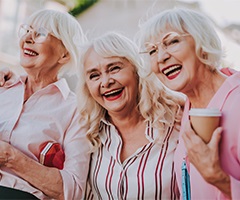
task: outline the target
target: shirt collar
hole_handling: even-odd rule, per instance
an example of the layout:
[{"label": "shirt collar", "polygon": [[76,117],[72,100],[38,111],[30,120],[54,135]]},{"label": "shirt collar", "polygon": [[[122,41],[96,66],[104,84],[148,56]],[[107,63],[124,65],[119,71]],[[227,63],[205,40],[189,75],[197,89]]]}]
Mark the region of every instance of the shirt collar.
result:
[{"label": "shirt collar", "polygon": [[216,107],[222,109],[223,106],[225,101],[226,101],[226,98],[229,94],[232,91],[236,88],[240,86],[240,72],[235,72],[235,73],[227,78],[218,90],[214,96],[211,100],[208,106],[209,107]]},{"label": "shirt collar", "polygon": [[[105,132],[103,131],[101,131],[104,126],[109,128],[110,131],[111,129],[111,134],[115,134],[116,133],[118,135],[114,125],[105,118],[107,117],[103,117],[100,121],[100,132],[101,132],[99,136],[103,144],[105,141],[105,140],[109,139]],[[149,121],[148,120],[146,126],[145,131],[145,135],[147,139],[151,142],[152,142],[160,137],[159,136],[160,131],[159,131],[155,128],[152,127],[152,123]]]},{"label": "shirt collar", "polygon": [[[62,95],[64,99],[68,99],[67,98],[71,91],[65,78],[60,78],[60,79],[52,84],[46,87],[50,87],[54,86],[58,88]],[[11,85],[6,86],[6,88],[9,88],[19,83],[20,81],[23,84],[25,84],[27,77],[27,75],[22,75],[16,79]]]}]

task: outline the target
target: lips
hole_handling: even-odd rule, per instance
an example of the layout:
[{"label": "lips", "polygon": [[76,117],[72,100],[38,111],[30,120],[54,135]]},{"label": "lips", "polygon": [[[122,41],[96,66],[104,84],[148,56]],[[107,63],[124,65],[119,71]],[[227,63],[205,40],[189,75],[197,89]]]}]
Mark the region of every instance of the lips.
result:
[{"label": "lips", "polygon": [[123,88],[119,88],[119,89],[112,90],[104,93],[103,96],[108,100],[115,100],[121,96],[122,94]]},{"label": "lips", "polygon": [[180,65],[173,65],[168,67],[167,67],[162,70],[162,73],[168,77],[170,79],[174,79],[180,72],[182,68],[182,66]]},{"label": "lips", "polygon": [[24,49],[24,51],[23,51],[25,55],[33,56],[37,56],[38,54],[38,53],[32,50],[28,49]]}]

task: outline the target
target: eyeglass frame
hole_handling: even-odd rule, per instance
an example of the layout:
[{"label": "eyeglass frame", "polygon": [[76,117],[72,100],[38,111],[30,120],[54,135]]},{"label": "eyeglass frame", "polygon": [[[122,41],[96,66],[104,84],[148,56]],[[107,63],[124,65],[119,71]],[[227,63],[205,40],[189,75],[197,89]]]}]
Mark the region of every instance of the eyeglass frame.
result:
[{"label": "eyeglass frame", "polygon": [[[166,34],[162,37],[161,42],[158,42],[154,44],[155,43],[146,42],[145,45],[150,44],[152,45],[152,49],[148,51],[147,50],[145,51],[140,51],[139,54],[149,54],[150,58],[152,55],[150,53],[153,49],[157,51],[154,53],[158,53],[159,49],[158,46],[160,45],[162,49],[166,52],[171,53],[169,54],[174,53],[176,50],[172,52],[171,51],[169,52],[167,49],[167,45],[163,42],[166,37],[173,33],[177,34],[180,37],[185,37],[190,35],[191,34],[187,33],[180,34],[176,32],[170,32]],[[174,38],[177,36],[172,37]]]},{"label": "eyeglass frame", "polygon": [[[25,36],[30,33],[31,33],[32,38],[35,43],[43,43],[47,38],[50,33],[46,28],[42,27],[37,28],[37,30],[41,29],[45,31],[45,35],[47,35],[43,37],[45,38],[41,40],[40,41],[36,40],[35,35],[34,33],[39,32],[41,31],[37,31],[30,26],[31,25],[25,24],[21,24],[18,31],[18,37],[21,38]],[[26,31],[26,33],[24,34],[20,34],[21,29],[27,30]]]}]

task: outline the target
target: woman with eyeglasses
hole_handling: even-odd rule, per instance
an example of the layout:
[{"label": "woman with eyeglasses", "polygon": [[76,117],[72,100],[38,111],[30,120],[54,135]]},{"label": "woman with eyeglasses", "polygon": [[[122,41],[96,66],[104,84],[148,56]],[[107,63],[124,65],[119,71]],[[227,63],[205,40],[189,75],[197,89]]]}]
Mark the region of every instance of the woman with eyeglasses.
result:
[{"label": "woman with eyeglasses", "polygon": [[61,74],[68,71],[75,70],[79,65],[80,44],[85,42],[85,37],[77,20],[67,13],[50,10],[42,10],[34,13],[28,18],[25,24],[21,25],[19,31],[20,63],[26,72],[26,74],[17,79],[11,84],[0,88],[0,103],[1,101],[0,118],[0,199],[81,199],[84,190],[89,164],[88,143],[85,135],[86,129],[82,126],[82,122],[76,107],[77,103],[76,95],[71,91],[65,79],[61,78]]},{"label": "woman with eyeglasses", "polygon": [[[233,73],[233,75],[227,76],[220,70],[221,64],[222,52],[220,40],[214,28],[214,26],[207,17],[200,13],[195,11],[181,8],[170,9],[154,16],[142,25],[139,32],[136,37],[139,45],[143,50],[141,53],[145,53],[145,57],[149,62],[151,69],[164,84],[169,88],[178,92],[182,92],[188,97],[185,106],[182,122],[180,136],[180,141],[175,154],[175,166],[179,188],[183,199],[238,199],[240,195],[240,125],[239,121],[240,117],[240,72]],[[190,124],[188,111],[192,108],[218,108],[222,113],[220,125],[213,133],[213,135],[209,143],[205,143],[195,132]]]},{"label": "woman with eyeglasses", "polygon": [[87,192],[84,199],[144,199],[148,200],[153,199],[178,199],[179,195],[174,170],[173,158],[175,149],[178,142],[179,128],[179,121],[181,118],[181,107],[179,103],[183,102],[183,99],[174,95],[161,84],[157,85],[153,82],[158,81],[154,74],[148,77],[144,69],[142,60],[139,55],[137,46],[130,40],[124,36],[114,32],[110,32],[85,44],[80,58],[81,62],[78,73],[81,77],[79,78],[78,95],[78,107],[81,114],[86,120],[86,124],[89,128],[86,133],[92,145],[92,151],[90,168],[88,178]]}]

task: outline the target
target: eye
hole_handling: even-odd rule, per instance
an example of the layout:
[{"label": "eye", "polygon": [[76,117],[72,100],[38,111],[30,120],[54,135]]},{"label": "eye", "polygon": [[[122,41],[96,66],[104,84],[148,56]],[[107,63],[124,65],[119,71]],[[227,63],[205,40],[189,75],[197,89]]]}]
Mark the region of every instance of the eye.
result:
[{"label": "eye", "polygon": [[38,37],[47,37],[48,33],[44,28],[40,28],[35,32],[35,36]]},{"label": "eye", "polygon": [[150,56],[156,53],[157,52],[157,48],[155,48],[150,50],[149,49],[149,54]]},{"label": "eye", "polygon": [[99,78],[99,74],[97,73],[93,73],[89,75],[89,79],[92,80],[97,80]]},{"label": "eye", "polygon": [[116,72],[120,71],[121,67],[117,65],[113,66],[109,68],[109,72],[111,72],[118,73]]},{"label": "eye", "polygon": [[169,38],[164,41],[163,44],[166,46],[170,46],[176,44],[180,42],[179,37],[172,37],[174,38]]}]

